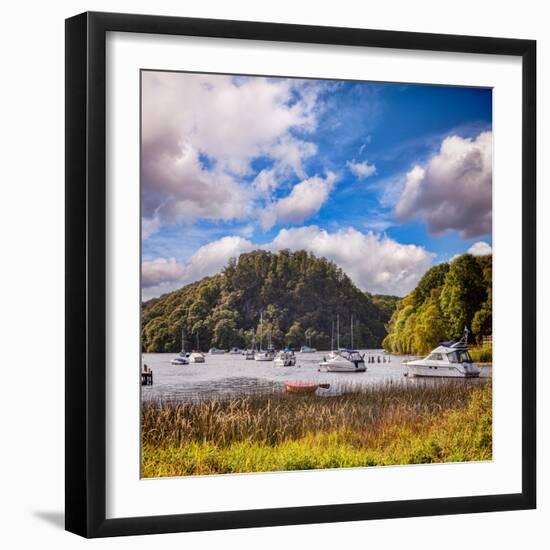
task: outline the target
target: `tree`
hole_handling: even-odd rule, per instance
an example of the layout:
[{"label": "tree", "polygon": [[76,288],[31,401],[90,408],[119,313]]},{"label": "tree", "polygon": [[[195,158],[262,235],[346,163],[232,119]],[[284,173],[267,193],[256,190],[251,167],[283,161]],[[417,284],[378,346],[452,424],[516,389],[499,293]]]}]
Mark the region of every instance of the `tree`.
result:
[{"label": "tree", "polygon": [[201,348],[252,345],[252,336],[258,329],[260,312],[263,312],[263,345],[267,344],[268,334],[275,346],[280,347],[291,344],[297,347],[305,343],[304,329],[309,329],[313,345],[327,349],[330,345],[331,322],[340,314],[342,342],[349,340],[349,325],[343,321],[353,315],[355,345],[378,347],[386,334],[386,325],[398,299],[382,297],[378,299],[358,289],[347,275],[333,263],[303,250],[293,252],[286,250],[276,253],[261,250],[243,254],[236,259],[231,259],[221,273],[201,280],[142,304],[142,318],[143,350],[158,352],[179,350],[182,328],[193,345],[199,335]]},{"label": "tree", "polygon": [[412,294],[412,300],[415,306],[419,306],[423,303],[430,297],[432,290],[439,288],[445,283],[445,279],[450,267],[448,263],[442,263],[430,268],[423,276],[418,283]]},{"label": "tree", "polygon": [[213,333],[213,343],[218,347],[222,349],[227,349],[236,345],[239,338],[235,321],[230,318],[222,318],[215,325]]},{"label": "tree", "polygon": [[300,324],[298,321],[295,321],[288,330],[285,335],[286,344],[290,347],[296,349],[300,347],[304,341],[304,333]]},{"label": "tree", "polygon": [[448,272],[445,277],[445,282],[442,289],[440,299],[441,310],[447,319],[451,338],[459,338],[465,327],[471,326],[474,315],[478,308],[487,298],[487,293],[482,270],[475,257],[469,254],[464,254],[453,261]]},{"label": "tree", "polygon": [[439,341],[461,336],[464,326],[468,326],[477,336],[491,333],[492,317],[492,256],[476,257],[465,255],[454,260],[451,265],[443,264],[432,267],[420,280],[416,288],[398,303],[387,325],[388,334],[383,341],[383,346],[386,350],[397,353],[427,353],[437,345]]},{"label": "tree", "polygon": [[492,311],[486,302],[475,314],[473,318],[471,326],[472,328],[472,332],[478,337],[487,335],[492,334]]}]

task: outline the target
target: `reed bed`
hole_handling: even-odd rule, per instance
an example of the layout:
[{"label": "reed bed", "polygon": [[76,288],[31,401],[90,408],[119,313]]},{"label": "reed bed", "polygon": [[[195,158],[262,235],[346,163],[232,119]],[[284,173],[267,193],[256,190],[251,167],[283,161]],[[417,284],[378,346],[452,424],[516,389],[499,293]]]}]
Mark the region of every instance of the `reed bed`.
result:
[{"label": "reed bed", "polygon": [[367,388],[350,387],[346,392],[330,397],[271,394],[259,394],[240,398],[220,399],[195,403],[145,403],[142,407],[142,472],[145,477],[198,474],[282,470],[429,462],[449,460],[484,460],[491,457],[491,382],[473,384],[459,380],[440,383],[389,384]]}]

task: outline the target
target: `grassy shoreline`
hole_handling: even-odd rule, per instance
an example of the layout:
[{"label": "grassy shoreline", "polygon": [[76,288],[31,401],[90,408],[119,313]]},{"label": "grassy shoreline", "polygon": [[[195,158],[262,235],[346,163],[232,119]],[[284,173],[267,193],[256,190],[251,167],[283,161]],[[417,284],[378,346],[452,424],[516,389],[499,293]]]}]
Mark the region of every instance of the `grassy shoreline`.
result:
[{"label": "grassy shoreline", "polygon": [[142,407],[142,477],[155,477],[297,470],[385,465],[488,460],[492,459],[492,395],[490,382],[475,385],[461,380],[437,384],[389,384],[372,388],[362,388],[335,397],[267,395],[259,395],[238,399],[171,404],[147,403]]}]

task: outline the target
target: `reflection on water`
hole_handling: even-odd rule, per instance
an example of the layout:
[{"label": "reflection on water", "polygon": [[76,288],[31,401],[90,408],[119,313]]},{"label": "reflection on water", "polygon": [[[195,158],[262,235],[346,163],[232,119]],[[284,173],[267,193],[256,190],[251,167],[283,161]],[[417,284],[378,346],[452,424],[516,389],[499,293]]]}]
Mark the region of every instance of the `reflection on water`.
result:
[{"label": "reflection on water", "polygon": [[[408,384],[427,383],[445,384],[450,379],[420,379],[403,377],[403,363],[408,357],[383,354],[380,350],[367,350],[367,356],[385,358],[386,362],[367,363],[367,373],[322,373],[317,370],[326,353],[321,352],[306,354],[297,353],[297,365],[293,367],[274,367],[272,362],[258,362],[246,359],[240,355],[206,355],[206,363],[176,366],[169,363],[177,354],[143,354],[143,362],[154,371],[154,386],[142,386],[142,400],[184,400],[189,401],[225,397],[234,397],[259,392],[283,392],[288,381],[301,381],[330,384],[330,388],[326,390],[318,390],[320,395],[334,395],[340,393],[344,387],[347,391],[354,386],[364,386],[388,383],[404,383]],[[481,377],[486,378],[492,375],[492,368],[483,368]],[[480,383],[475,379],[467,379],[463,383]]]}]

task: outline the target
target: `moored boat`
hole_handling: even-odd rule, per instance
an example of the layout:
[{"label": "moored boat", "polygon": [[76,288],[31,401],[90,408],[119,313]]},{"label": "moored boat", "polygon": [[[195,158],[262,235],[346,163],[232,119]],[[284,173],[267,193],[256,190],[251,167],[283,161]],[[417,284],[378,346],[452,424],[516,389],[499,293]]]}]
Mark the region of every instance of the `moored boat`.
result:
[{"label": "moored boat", "polygon": [[274,366],[279,367],[291,367],[296,365],[296,357],[294,353],[291,349],[285,349],[278,352],[274,359]]},{"label": "moored boat", "polygon": [[185,365],[189,364],[189,360],[184,356],[178,355],[170,361],[172,365]]},{"label": "moored boat", "polygon": [[317,350],[318,349],[307,346],[302,346],[300,349],[300,353],[315,353]]},{"label": "moored boat", "polygon": [[238,355],[242,353],[242,350],[236,347],[234,347],[229,350],[229,354],[234,355]]},{"label": "moored boat", "polygon": [[210,354],[208,355],[221,355],[226,353],[226,351],[222,349],[219,349],[215,347],[212,348],[211,347],[208,353]]},{"label": "moored boat", "polygon": [[254,361],[272,361],[275,356],[275,350],[271,347],[271,343],[269,341],[267,350],[262,350],[263,326],[263,311],[260,314],[260,323],[259,327],[260,333],[260,349],[254,353]]},{"label": "moored boat", "polygon": [[254,353],[254,360],[257,361],[273,361],[275,356],[275,350],[271,349],[267,349],[269,350],[260,350]]},{"label": "moored boat", "polygon": [[424,358],[404,362],[405,374],[412,377],[437,377],[460,378],[474,378],[479,377],[481,370],[473,361],[468,351],[467,338],[468,332],[466,328],[463,338],[457,342],[451,341],[442,342],[428,355]]},{"label": "moored boat", "polygon": [[178,356],[177,356],[171,360],[171,364],[176,365],[185,365],[189,364],[189,360],[188,358],[189,354],[185,351],[185,337],[184,332],[182,329],[181,336],[181,350]]},{"label": "moored boat", "polygon": [[303,382],[287,382],[285,386],[285,390],[287,393],[298,394],[314,394],[319,387],[319,384],[315,383]]},{"label": "moored boat", "polygon": [[[339,347],[339,315],[337,315],[337,350],[331,351],[329,355],[324,357],[320,365],[319,370],[323,372],[366,372],[366,367],[364,359],[364,355],[353,349],[343,349]],[[353,345],[353,316],[351,319],[351,341]],[[334,340],[334,322],[332,325],[331,348]]]},{"label": "moored boat", "polygon": [[364,355],[360,354],[357,350],[345,349],[341,349],[331,352],[320,364],[320,371],[325,372],[366,372],[366,367],[364,359]]},{"label": "moored boat", "polygon": [[203,354],[199,351],[193,351],[189,356],[189,362],[192,363],[205,363],[205,358]]}]

